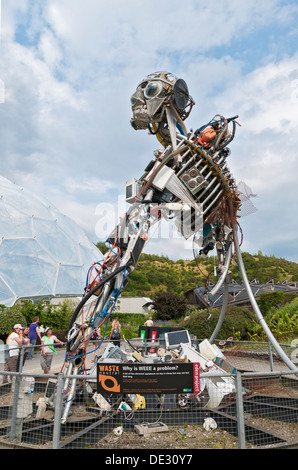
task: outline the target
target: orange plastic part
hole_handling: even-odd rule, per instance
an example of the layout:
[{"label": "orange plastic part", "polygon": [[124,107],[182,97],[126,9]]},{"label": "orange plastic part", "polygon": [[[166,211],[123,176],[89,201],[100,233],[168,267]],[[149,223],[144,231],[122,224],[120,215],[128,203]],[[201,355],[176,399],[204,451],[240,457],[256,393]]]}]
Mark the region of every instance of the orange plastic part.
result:
[{"label": "orange plastic part", "polygon": [[209,147],[210,146],[210,142],[216,137],[216,133],[214,129],[211,127],[207,127],[203,132],[198,138],[198,140],[197,140],[199,144],[205,147]]}]

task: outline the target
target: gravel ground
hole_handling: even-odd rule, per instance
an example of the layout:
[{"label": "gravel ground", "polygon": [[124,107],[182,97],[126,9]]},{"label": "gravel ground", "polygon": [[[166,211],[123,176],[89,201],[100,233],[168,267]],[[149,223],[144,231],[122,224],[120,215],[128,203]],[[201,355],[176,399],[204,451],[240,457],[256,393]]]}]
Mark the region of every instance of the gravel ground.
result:
[{"label": "gravel ground", "polygon": [[[252,417],[244,421],[247,423],[256,426],[269,431],[285,439],[289,443],[298,441],[298,423],[283,422],[259,417]],[[297,446],[298,448],[298,443]]]},{"label": "gravel ground", "polygon": [[[239,445],[238,438],[224,430],[220,429],[215,429],[207,431],[201,426],[188,425],[183,427],[171,426],[167,432],[153,434],[148,437],[141,436],[132,431],[128,432],[124,431],[121,436],[117,436],[112,433],[108,435],[97,444],[94,448],[103,449],[197,449],[238,449]],[[263,429],[275,434],[285,439],[289,443],[298,441],[298,424],[294,423],[287,423],[261,418],[252,417],[244,422]],[[246,448],[257,448],[259,447],[246,441]]]},{"label": "gravel ground", "polygon": [[181,427],[171,426],[167,432],[153,434],[148,437],[138,435],[134,432],[123,432],[121,436],[116,436],[112,433],[108,435],[97,444],[94,448],[101,449],[166,449],[229,449],[238,448],[238,439],[234,437],[227,432],[219,429],[215,429],[211,431],[207,431],[201,426],[188,425]]}]

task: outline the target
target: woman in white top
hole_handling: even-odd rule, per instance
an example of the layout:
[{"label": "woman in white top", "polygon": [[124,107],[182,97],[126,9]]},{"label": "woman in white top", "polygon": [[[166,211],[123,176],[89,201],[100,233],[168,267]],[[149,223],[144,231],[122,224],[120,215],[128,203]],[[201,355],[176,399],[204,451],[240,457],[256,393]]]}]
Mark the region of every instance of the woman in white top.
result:
[{"label": "woman in white top", "polygon": [[52,334],[52,328],[48,327],[49,328],[46,328],[44,336],[42,337],[41,344],[41,349],[42,353],[41,358],[41,367],[46,375],[50,372],[50,371],[53,355],[57,353],[55,348],[53,347],[54,343],[59,343],[63,346],[63,342],[60,341],[56,336]]},{"label": "woman in white top", "polygon": [[[14,325],[12,333],[8,337],[6,341],[8,348],[8,357],[5,361],[4,371],[10,372],[8,371],[17,372],[17,364],[19,356],[20,348],[22,345],[23,326],[19,324]],[[3,375],[3,384],[8,383],[8,375]]]}]

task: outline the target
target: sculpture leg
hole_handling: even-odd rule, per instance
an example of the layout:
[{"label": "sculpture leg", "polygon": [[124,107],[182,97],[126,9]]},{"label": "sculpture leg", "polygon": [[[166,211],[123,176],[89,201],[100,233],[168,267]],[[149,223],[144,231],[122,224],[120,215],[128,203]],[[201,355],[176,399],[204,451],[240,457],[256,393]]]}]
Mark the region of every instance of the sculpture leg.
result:
[{"label": "sculpture leg", "polygon": [[271,342],[277,353],[284,362],[290,369],[298,372],[297,366],[294,365],[290,360],[278,343],[276,339],[273,335],[264,318],[259,308],[250,286],[246,273],[244,265],[236,231],[235,230],[234,237],[234,241],[237,259],[241,275],[252,306],[257,318],[261,325],[269,341]]},{"label": "sculpture leg", "polygon": [[[68,416],[72,401],[74,399],[75,395],[75,388],[77,379],[76,378],[72,378],[74,379],[71,379],[71,385],[70,390],[68,394],[63,415],[61,421],[62,424],[65,424],[66,421]],[[75,367],[73,371],[73,375],[76,375],[78,372],[78,368]]]},{"label": "sculpture leg", "polygon": [[225,282],[224,295],[223,299],[223,303],[220,315],[218,321],[218,322],[209,340],[210,343],[212,344],[222,325],[223,321],[224,320],[228,304],[228,284],[226,280]]},{"label": "sculpture leg", "polygon": [[214,296],[222,286],[224,283],[226,279],[231,261],[232,253],[232,242],[231,244],[227,252],[227,253],[224,266],[222,272],[222,273],[217,283],[210,292],[209,294],[210,296]]}]

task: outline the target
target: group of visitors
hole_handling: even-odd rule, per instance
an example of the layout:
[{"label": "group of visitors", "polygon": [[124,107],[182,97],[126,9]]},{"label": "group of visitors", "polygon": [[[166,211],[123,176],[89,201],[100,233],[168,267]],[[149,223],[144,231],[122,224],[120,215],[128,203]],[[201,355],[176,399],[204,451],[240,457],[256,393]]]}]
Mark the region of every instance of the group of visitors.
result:
[{"label": "group of visitors", "polygon": [[[34,350],[37,343],[37,339],[39,338],[41,345],[41,367],[45,374],[49,374],[53,357],[56,352],[54,345],[56,343],[63,345],[63,342],[58,339],[53,333],[50,327],[46,328],[43,337],[38,326],[39,321],[39,317],[35,317],[29,327],[24,327],[20,324],[15,324],[13,330],[7,338],[6,342],[8,349],[4,369],[7,372],[16,372],[20,370],[20,366],[23,366],[26,360],[30,360],[34,359]],[[4,375],[3,380],[3,384],[8,383],[8,375]],[[22,347],[25,347],[22,355],[20,354]],[[20,363],[22,357],[24,363]]]},{"label": "group of visitors", "polygon": [[[41,367],[46,375],[50,372],[53,356],[56,352],[54,345],[56,343],[64,344],[53,333],[52,328],[48,327],[45,330],[43,335],[38,325],[39,321],[39,317],[34,317],[32,322],[29,327],[24,327],[20,324],[15,324],[12,331],[6,341],[8,348],[8,354],[5,360],[5,366],[4,370],[8,372],[15,372],[20,370],[20,364],[21,356],[23,359],[22,367],[26,360],[34,360],[34,350],[39,338],[41,353]],[[121,325],[117,316],[112,323],[110,339],[115,345],[120,347],[121,335]],[[100,356],[102,338],[99,328],[92,336],[94,347],[92,358],[93,363],[96,352]],[[147,326],[153,326],[152,316],[144,324]],[[8,375],[4,375],[3,383],[8,383]],[[25,346],[22,356],[20,353],[22,346]]]}]

